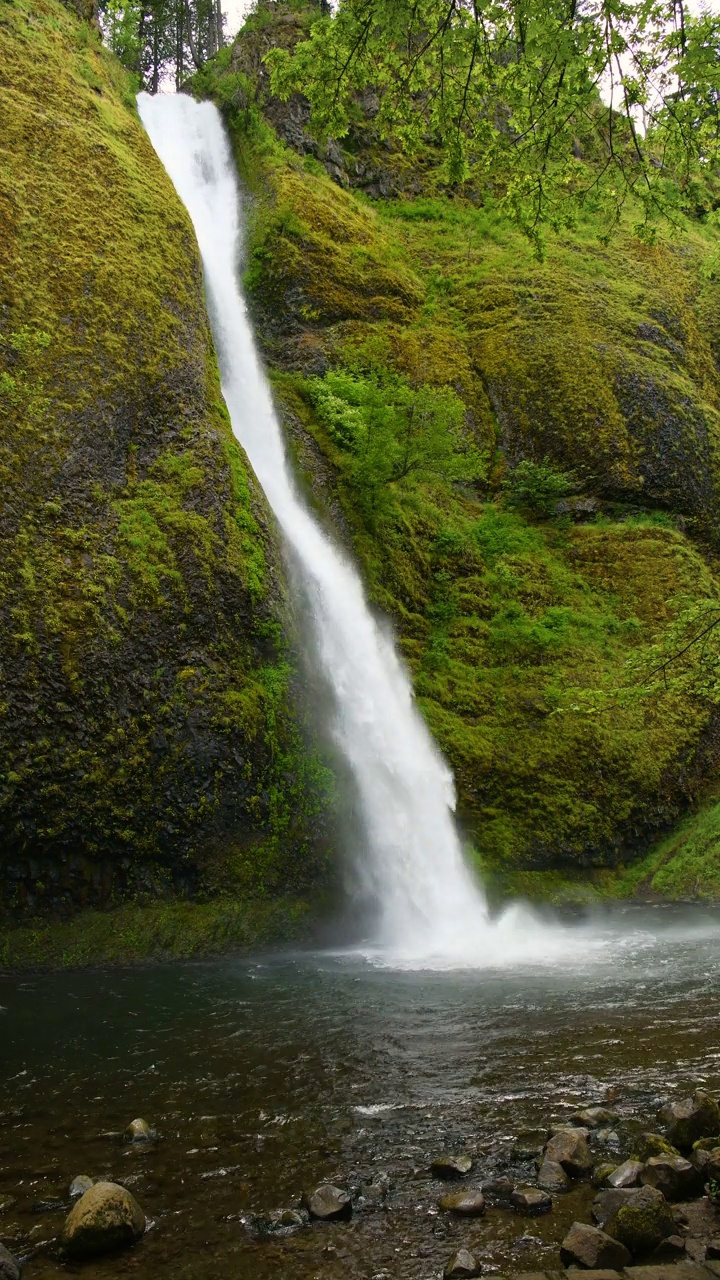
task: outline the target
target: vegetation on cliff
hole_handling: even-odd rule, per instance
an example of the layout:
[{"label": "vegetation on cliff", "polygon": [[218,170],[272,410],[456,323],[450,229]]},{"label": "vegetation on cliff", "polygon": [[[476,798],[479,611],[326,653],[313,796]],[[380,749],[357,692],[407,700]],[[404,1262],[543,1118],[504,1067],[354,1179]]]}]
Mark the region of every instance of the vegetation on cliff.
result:
[{"label": "vegetation on cliff", "polygon": [[[300,4],[261,4],[232,48],[193,80],[193,92],[213,96],[225,112],[250,198],[246,281],[296,457],[318,505],[353,546],[375,604],[393,618],[425,717],[456,772],[461,818],[486,868],[599,867],[630,860],[679,814],[712,773],[717,756],[717,713],[705,690],[657,687],[644,699],[615,697],[630,680],[628,663],[674,626],[683,612],[718,600],[714,550],[720,490],[720,381],[710,319],[720,306],[714,228],[703,210],[683,221],[682,235],[650,244],[634,235],[632,211],[609,243],[600,237],[604,221],[588,207],[572,235],[548,233],[543,262],[489,193],[448,189],[443,156],[427,144],[414,162],[378,128],[372,93],[357,96],[346,138],[320,142],[310,131],[310,107],[296,91],[286,103],[273,94],[266,56],[275,46],[290,51],[310,31],[311,10]],[[414,463],[402,468],[409,444]]]},{"label": "vegetation on cliff", "polygon": [[227,422],[204,304],[198,255],[189,221],[138,120],[125,71],[101,46],[97,31],[52,0],[7,0],[0,14],[0,223],[0,543],[0,899],[5,916],[179,891],[190,896],[299,894],[318,877],[326,775],[305,742],[291,691],[295,680],[288,645],[292,627],[270,514]]}]

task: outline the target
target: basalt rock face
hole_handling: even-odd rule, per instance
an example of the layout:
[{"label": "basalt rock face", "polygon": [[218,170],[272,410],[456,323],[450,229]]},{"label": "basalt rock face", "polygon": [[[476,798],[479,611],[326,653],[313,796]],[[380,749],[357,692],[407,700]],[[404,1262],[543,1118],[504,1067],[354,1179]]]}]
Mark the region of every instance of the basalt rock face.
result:
[{"label": "basalt rock face", "polygon": [[123,71],[102,49],[95,31],[53,0],[4,4],[0,22],[0,421],[0,913],[15,919],[44,908],[67,910],[160,892],[274,892],[303,889],[317,874],[308,808],[317,807],[290,693],[292,673],[283,636],[290,629],[279,550],[269,511],[227,422],[204,304],[199,261],[190,222],[141,127]]},{"label": "basalt rock face", "polygon": [[[630,706],[626,700],[627,662],[668,631],[681,609],[718,589],[708,543],[717,537],[720,487],[720,375],[714,335],[720,315],[720,288],[704,268],[709,248],[705,230],[690,228],[684,243],[638,243],[629,223],[605,246],[590,227],[573,238],[550,235],[542,264],[514,228],[496,216],[480,192],[449,191],[431,146],[414,164],[414,187],[401,152],[373,137],[373,95],[360,102],[351,135],[323,151],[309,134],[307,103],[273,99],[263,55],[274,43],[288,47],[307,33],[314,7],[264,0],[223,61],[195,77],[189,88],[218,102],[231,129],[247,194],[246,287],[298,467],[318,506],[357,556],[372,602],[392,619],[423,712],[456,777],[459,816],[482,852],[485,870],[524,895],[554,873],[580,878],[633,861],[697,799],[720,759],[720,726],[710,703],[670,691]],[[370,489],[352,434],[374,394],[401,394],[423,411],[438,392],[457,410],[460,460],[475,449],[477,466],[468,479],[419,467]],[[545,513],[510,505],[507,486],[519,464],[543,464],[572,476],[572,493]],[[379,163],[396,174],[394,183],[364,187],[360,173]],[[598,714],[588,690],[614,691],[611,711]]]}]

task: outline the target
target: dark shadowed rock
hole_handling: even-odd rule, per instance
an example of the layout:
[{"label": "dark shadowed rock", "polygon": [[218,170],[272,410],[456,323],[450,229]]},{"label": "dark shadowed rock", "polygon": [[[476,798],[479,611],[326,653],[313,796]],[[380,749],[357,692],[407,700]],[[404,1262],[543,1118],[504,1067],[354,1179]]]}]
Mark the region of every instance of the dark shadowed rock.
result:
[{"label": "dark shadowed rock", "polygon": [[20,1280],[21,1268],[19,1263],[1,1242],[0,1245],[0,1280]]},{"label": "dark shadowed rock", "polygon": [[513,1145],[511,1156],[513,1160],[522,1161],[533,1160],[541,1155],[549,1136],[547,1128],[543,1129],[526,1129],[519,1132]]},{"label": "dark shadowed rock", "polygon": [[601,1106],[592,1106],[577,1112],[572,1118],[573,1124],[593,1130],[606,1126],[611,1126],[618,1120],[618,1113]]},{"label": "dark shadowed rock", "polygon": [[661,1135],[652,1133],[644,1133],[635,1139],[632,1158],[640,1161],[644,1164],[649,1158],[666,1155],[679,1155],[680,1153],[668,1140]]},{"label": "dark shadowed rock", "polygon": [[638,1186],[644,1166],[640,1160],[629,1159],[616,1168],[606,1179],[607,1185],[612,1188],[618,1189]]},{"label": "dark shadowed rock", "polygon": [[326,1184],[319,1187],[305,1195],[303,1202],[311,1217],[320,1220],[328,1220],[349,1219],[352,1215],[352,1201],[350,1195],[346,1190],[338,1188],[330,1184]]},{"label": "dark shadowed rock", "polygon": [[692,1097],[667,1103],[660,1111],[659,1116],[667,1125],[667,1136],[670,1143],[681,1150],[689,1150],[698,1139],[711,1136],[720,1132],[720,1110],[716,1101],[702,1090],[698,1090]]},{"label": "dark shadowed rock", "polygon": [[716,1238],[709,1241],[706,1248],[706,1257],[711,1260],[715,1260],[720,1259],[720,1238]]},{"label": "dark shadowed rock", "polygon": [[563,1264],[568,1267],[575,1266],[593,1270],[605,1269],[620,1270],[631,1262],[631,1255],[625,1246],[617,1240],[612,1238],[599,1228],[575,1222],[561,1244],[560,1254]]},{"label": "dark shadowed rock", "polygon": [[607,1232],[627,1247],[633,1257],[648,1255],[665,1239],[675,1233],[675,1224],[671,1209],[661,1192],[649,1185],[628,1191],[625,1201],[605,1224]]},{"label": "dark shadowed rock", "polygon": [[65,1222],[61,1238],[62,1251],[69,1257],[76,1259],[101,1255],[130,1245],[142,1235],[146,1225],[145,1214],[128,1190],[112,1182],[98,1182],[85,1192],[72,1209]]},{"label": "dark shadowed rock", "polygon": [[620,1207],[626,1203],[631,1193],[631,1189],[608,1189],[600,1192],[594,1199],[591,1212],[594,1222],[604,1231],[607,1224],[613,1217]]},{"label": "dark shadowed rock", "polygon": [[453,1180],[467,1176],[473,1168],[473,1158],[466,1154],[453,1155],[445,1154],[433,1160],[431,1164],[431,1172],[435,1177],[445,1180]]},{"label": "dark shadowed rock", "polygon": [[587,1141],[585,1131],[580,1129],[566,1129],[556,1132],[546,1145],[545,1152],[545,1158],[560,1165],[571,1178],[579,1178],[589,1175],[593,1166],[593,1159]]},{"label": "dark shadowed rock", "polygon": [[700,1189],[700,1175],[692,1163],[681,1156],[670,1156],[664,1155],[648,1159],[639,1178],[643,1185],[654,1187],[661,1191],[667,1200],[678,1201],[690,1198],[695,1191]]},{"label": "dark shadowed rock", "polygon": [[472,1253],[463,1248],[452,1255],[446,1265],[443,1273],[445,1280],[463,1280],[479,1276],[481,1272],[480,1265]]},{"label": "dark shadowed rock", "polygon": [[485,1198],[480,1190],[466,1190],[445,1195],[438,1200],[438,1206],[442,1211],[464,1216],[483,1216],[486,1206]]},{"label": "dark shadowed rock", "polygon": [[668,1237],[660,1243],[650,1256],[651,1263],[662,1264],[673,1263],[686,1259],[686,1243],[682,1236],[676,1234]]},{"label": "dark shadowed rock", "polygon": [[538,1186],[543,1190],[554,1193],[567,1191],[571,1183],[569,1176],[560,1164],[545,1157],[538,1173]]},{"label": "dark shadowed rock", "polygon": [[516,1212],[530,1215],[537,1215],[549,1212],[552,1208],[552,1197],[545,1191],[535,1187],[521,1187],[514,1190],[509,1201]]},{"label": "dark shadowed rock", "polygon": [[502,1176],[482,1184],[482,1188],[483,1192],[493,1203],[506,1204],[510,1203],[510,1197],[514,1189],[514,1183],[508,1178]]}]

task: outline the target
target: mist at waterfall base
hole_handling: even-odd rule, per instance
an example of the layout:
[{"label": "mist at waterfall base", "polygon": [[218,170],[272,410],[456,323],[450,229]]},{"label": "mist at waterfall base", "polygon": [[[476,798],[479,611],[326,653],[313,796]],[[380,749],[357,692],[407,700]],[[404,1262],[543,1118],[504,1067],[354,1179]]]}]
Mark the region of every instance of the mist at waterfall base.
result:
[{"label": "mist at waterfall base", "polygon": [[360,897],[375,903],[376,920],[365,952],[377,963],[409,968],[502,967],[526,962],[552,964],[576,960],[581,932],[583,953],[610,957],[610,936],[603,928],[546,923],[524,906],[511,906],[493,921],[483,895],[465,863],[453,816],[455,799],[453,779],[413,701],[411,685],[388,631],[379,625],[369,609],[358,574],[307,509],[293,482],[271,393],[260,362],[239,281],[241,196],[229,143],[216,107],[184,95],[139,95],[138,106],[144,126],[193,222],[202,259],[206,293],[225,399],[235,435],[245,451],[276,518],[299,580],[298,587],[307,619],[311,654],[332,696],[330,733],[357,798],[361,850],[355,857]]}]

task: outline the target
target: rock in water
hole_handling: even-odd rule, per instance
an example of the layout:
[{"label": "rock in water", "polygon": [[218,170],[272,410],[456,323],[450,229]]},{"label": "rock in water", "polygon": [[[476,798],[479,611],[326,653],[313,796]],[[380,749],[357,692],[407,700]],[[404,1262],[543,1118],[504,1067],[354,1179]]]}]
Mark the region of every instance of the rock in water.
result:
[{"label": "rock in water", "polygon": [[612,1238],[599,1228],[575,1222],[561,1245],[561,1260],[566,1267],[575,1266],[593,1270],[620,1270],[630,1263],[631,1256],[627,1248],[617,1240]]},{"label": "rock in water", "polygon": [[452,1155],[445,1154],[433,1160],[431,1166],[431,1172],[435,1177],[445,1180],[451,1180],[464,1177],[472,1171],[473,1163],[472,1159],[468,1154]]},{"label": "rock in water", "polygon": [[537,1215],[549,1212],[552,1208],[552,1198],[547,1192],[535,1187],[522,1187],[514,1190],[510,1197],[510,1203],[516,1212],[532,1215]]},{"label": "rock in water", "polygon": [[616,1168],[606,1179],[607,1185],[614,1189],[631,1188],[639,1185],[644,1166],[640,1160],[629,1159]]},{"label": "rock in water", "polygon": [[643,1256],[650,1253],[665,1239],[675,1233],[675,1225],[671,1209],[661,1192],[649,1185],[628,1192],[625,1200],[605,1224],[608,1233],[625,1245],[633,1256]]},{"label": "rock in water", "polygon": [[449,1259],[443,1272],[444,1280],[463,1280],[467,1278],[478,1277],[481,1272],[480,1266],[473,1254],[466,1249],[462,1248]]},{"label": "rock in water", "polygon": [[561,1165],[552,1160],[544,1158],[538,1174],[538,1186],[545,1191],[557,1193],[567,1191],[570,1186],[570,1178]]},{"label": "rock in water", "polygon": [[10,1253],[1,1242],[0,1245],[0,1280],[20,1280],[21,1268],[19,1262]]},{"label": "rock in water", "polygon": [[716,1101],[702,1090],[698,1090],[692,1097],[676,1102],[669,1102],[659,1112],[660,1118],[668,1125],[667,1136],[670,1143],[681,1150],[689,1150],[698,1139],[711,1136],[720,1133],[720,1109]]},{"label": "rock in water", "polygon": [[143,1118],[137,1118],[129,1124],[125,1134],[126,1139],[137,1145],[150,1145],[156,1141],[157,1134]]},{"label": "rock in water", "polygon": [[618,1119],[618,1114],[601,1106],[592,1106],[577,1112],[572,1118],[573,1124],[590,1129],[595,1129],[614,1124]]},{"label": "rock in water", "polygon": [[61,1246],[66,1255],[73,1258],[91,1257],[132,1245],[143,1233],[146,1226],[145,1214],[131,1194],[123,1187],[111,1182],[98,1182],[85,1192],[72,1209],[65,1222],[61,1238]]},{"label": "rock in water", "polygon": [[522,1161],[532,1160],[541,1155],[548,1139],[548,1129],[526,1129],[519,1132],[512,1148],[511,1156],[513,1160]]},{"label": "rock in water", "polygon": [[640,1161],[644,1164],[648,1160],[653,1157],[665,1155],[677,1155],[681,1153],[661,1135],[652,1133],[645,1133],[636,1138],[632,1158]]},{"label": "rock in water", "polygon": [[352,1201],[350,1195],[346,1190],[338,1188],[330,1184],[325,1184],[304,1196],[304,1204],[311,1217],[320,1220],[330,1220],[349,1219],[352,1215]]},{"label": "rock in water", "polygon": [[80,1197],[94,1185],[94,1180],[90,1177],[86,1175],[79,1175],[73,1179],[69,1189],[69,1195],[71,1199],[76,1199]]},{"label": "rock in water", "polygon": [[454,1193],[441,1197],[438,1201],[438,1207],[443,1211],[463,1216],[483,1216],[486,1207],[485,1198],[480,1190],[468,1190],[461,1192]]},{"label": "rock in water", "polygon": [[545,1152],[545,1158],[561,1165],[570,1178],[579,1178],[589,1175],[593,1166],[593,1159],[588,1145],[585,1131],[580,1129],[566,1129],[556,1132],[546,1145]]},{"label": "rock in water", "polygon": [[700,1178],[698,1171],[692,1163],[681,1156],[665,1156],[650,1157],[643,1168],[640,1179],[643,1185],[654,1187],[661,1191],[667,1200],[676,1201],[690,1198],[696,1190],[699,1190]]}]

